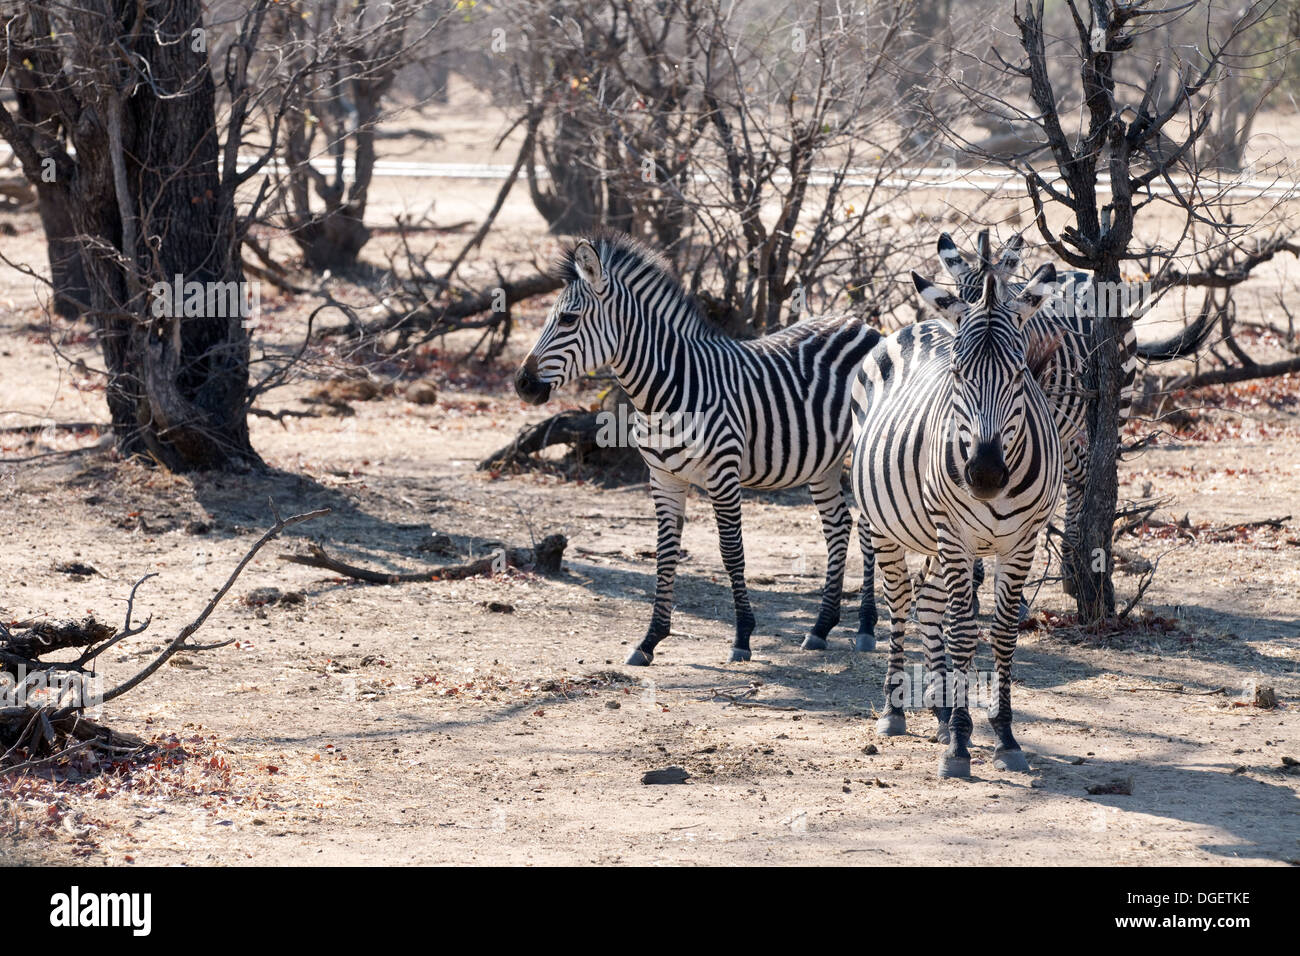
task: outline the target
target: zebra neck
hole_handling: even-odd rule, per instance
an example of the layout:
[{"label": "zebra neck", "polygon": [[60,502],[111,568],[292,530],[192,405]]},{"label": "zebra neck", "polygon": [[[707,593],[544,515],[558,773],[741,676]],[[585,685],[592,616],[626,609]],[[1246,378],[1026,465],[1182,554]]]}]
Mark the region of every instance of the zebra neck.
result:
[{"label": "zebra neck", "polygon": [[707,324],[681,287],[658,274],[626,282],[629,300],[622,315],[623,331],[617,352],[609,365],[631,403],[639,412],[684,411],[686,403],[699,400],[693,386],[709,356],[714,359],[735,343]]}]

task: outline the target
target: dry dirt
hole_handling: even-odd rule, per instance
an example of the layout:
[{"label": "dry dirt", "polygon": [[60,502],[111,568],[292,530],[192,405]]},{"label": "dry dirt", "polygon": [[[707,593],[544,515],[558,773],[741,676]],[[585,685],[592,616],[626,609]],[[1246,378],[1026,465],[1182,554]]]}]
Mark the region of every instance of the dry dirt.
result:
[{"label": "dry dirt", "polygon": [[[1279,864],[1300,862],[1300,775],[1283,761],[1300,759],[1300,421],[1295,377],[1267,390],[1236,389],[1199,431],[1170,436],[1122,467],[1122,495],[1172,495],[1160,515],[1189,518],[1192,532],[1155,529],[1123,546],[1161,564],[1131,630],[1110,637],[1082,636],[1060,619],[1072,606],[1054,583],[1042,587],[1034,609],[1055,625],[1024,632],[1016,659],[1015,716],[1033,772],[1005,775],[990,766],[991,732],[977,719],[973,780],[938,780],[929,714],[915,714],[907,737],[877,739],[871,714],[880,701],[884,656],[850,651],[855,595],[829,652],[802,652],[798,642],[815,613],[824,554],[816,515],[804,492],[748,498],[743,519],[750,581],[758,622],[752,663],[726,664],[732,609],[706,501],[692,496],[673,633],[648,671],[620,665],[647,625],[654,576],[652,508],[644,485],[611,490],[547,475],[492,475],[474,465],[528,422],[590,395],[565,395],[541,411],[520,405],[507,375],[536,333],[546,302],[531,302],[504,362],[489,369],[457,361],[469,343],[451,339],[424,354],[422,370],[441,390],[437,405],[416,405],[398,395],[354,404],[355,416],[252,421],[254,444],[269,465],[265,474],[180,477],[114,459],[102,451],[19,460],[94,444],[96,434],[0,435],[0,617],[120,617],[132,583],[148,572],[137,610],[154,617],[150,630],[109,655],[107,681],[127,676],[191,619],[270,520],[270,499],[284,514],[328,506],[333,512],[265,549],[198,637],[237,644],[175,659],[143,687],[106,707],[104,721],[162,746],[149,765],[85,772],[52,788],[35,776],[0,788],[0,859],[13,862],[174,863],[698,863]],[[30,282],[6,270],[0,295],[0,426],[105,419],[101,381],[68,365],[97,359],[85,336],[59,326],[65,358],[51,354]],[[276,559],[315,538],[346,559],[378,568],[425,569],[558,531],[570,537],[563,574],[552,579],[516,572],[461,581],[371,587]],[[412,188],[448,191],[436,220],[468,219],[490,204],[497,184],[383,182],[379,202],[399,206]],[[510,201],[511,236],[489,248],[498,259],[551,249],[524,201]],[[8,256],[41,264],[35,216],[21,215],[0,247]],[[271,299],[263,335],[272,341],[306,313],[305,305]],[[302,594],[302,603],[252,607],[237,598],[264,586]],[[270,395],[263,408],[304,410],[305,381]],[[684,785],[643,786],[643,773],[674,765],[691,773]],[[1253,686],[1273,686],[1281,705],[1265,710],[1250,703]],[[419,549],[432,533],[450,535],[455,556]],[[79,581],[53,567],[76,559],[100,572]],[[1283,516],[1283,528],[1237,532],[1239,522]],[[1131,597],[1138,577],[1119,576],[1121,599]],[[1132,793],[1096,793],[1121,780]],[[446,251],[464,238],[434,239]]]}]

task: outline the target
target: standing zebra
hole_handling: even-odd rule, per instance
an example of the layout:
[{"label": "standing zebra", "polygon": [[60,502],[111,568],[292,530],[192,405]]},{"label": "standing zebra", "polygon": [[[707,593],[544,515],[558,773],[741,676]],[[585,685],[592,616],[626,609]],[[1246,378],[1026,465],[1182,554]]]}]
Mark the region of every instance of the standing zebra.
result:
[{"label": "standing zebra", "polygon": [[[1087,380],[1093,346],[1093,322],[1098,294],[1093,278],[1088,273],[1074,271],[1057,274],[1057,293],[1026,323],[1025,334],[1030,345],[1058,344],[1050,353],[1038,378],[1048,400],[1060,436],[1064,458],[1066,500],[1063,557],[1067,570],[1063,583],[1067,593],[1073,594],[1073,571],[1088,457],[1088,396],[1082,384]],[[1167,340],[1145,344],[1138,342],[1130,313],[1121,325],[1122,337],[1119,343],[1122,390],[1118,410],[1118,422],[1121,429],[1132,413],[1134,383],[1138,358],[1163,361],[1195,354],[1213,326],[1208,311],[1180,333]],[[1010,294],[1017,294],[1025,286],[1008,281],[1020,263],[1023,240],[1019,234],[1011,236],[995,256],[979,256],[974,266],[966,259],[946,232],[938,239],[938,256],[943,267],[955,281],[959,297],[970,304],[979,300],[987,273],[996,272]],[[981,234],[981,243],[986,242],[986,231]]]},{"label": "standing zebra", "polygon": [[[1016,611],[1041,530],[1054,510],[1061,486],[1063,465],[1060,439],[1048,404],[1027,364],[1024,326],[1051,293],[1056,270],[1049,264],[1039,268],[1026,287],[1009,295],[991,270],[978,303],[968,304],[913,273],[913,280],[925,303],[954,324],[931,320],[907,327],[882,341],[868,356],[853,387],[853,489],[869,530],[862,532],[880,564],[891,617],[890,656],[885,683],[886,707],[876,729],[887,736],[904,733],[903,635],[913,594],[904,555],[908,550],[934,556],[916,599],[929,673],[926,693],[940,722],[939,739],[950,746],[940,764],[940,776],[969,776],[971,723],[966,697],[968,673],[977,642],[972,600],[975,558],[982,555],[997,555],[996,613],[993,631],[998,697],[989,714],[998,739],[994,765],[1011,771],[1029,768],[1011,729],[1011,667],[1017,633]],[[949,681],[946,656],[951,652],[955,673]],[[987,235],[980,250],[987,258]]]},{"label": "standing zebra", "polygon": [[820,612],[803,646],[824,649],[826,635],[839,621],[843,575],[852,520],[840,482],[851,430],[849,392],[858,367],[881,334],[861,319],[850,316],[811,318],[754,341],[733,340],[709,322],[658,255],[624,234],[606,234],[578,242],[561,260],[564,286],[537,342],[516,374],[514,387],[521,398],[533,404],[545,403],[554,389],[608,364],[638,413],[647,421],[683,423],[677,439],[638,445],[648,468],[658,527],[656,597],[648,632],[626,661],[630,665],[649,665],[659,642],[669,634],[675,574],[688,489],[692,484],[705,490],[715,510],[722,558],[731,583],[737,621],[731,661],[751,659],[749,640],[755,624],[746,589],[740,515],[741,487],[778,489],[809,485],[820,514],[829,556]]},{"label": "standing zebra", "polygon": [[[1088,376],[1092,351],[1093,320],[1098,295],[1092,277],[1083,271],[1057,272],[1055,293],[1026,323],[1024,332],[1029,350],[1044,357],[1036,376],[1050,406],[1061,442],[1064,462],[1065,516],[1062,556],[1066,571],[1062,583],[1067,594],[1073,594],[1074,563],[1088,458],[1088,395],[1083,386]],[[976,256],[973,265],[947,233],[941,233],[937,245],[939,261],[955,282],[958,296],[969,304],[979,301],[987,274],[995,271],[1010,295],[1021,292],[1025,285],[1008,281],[1020,264],[1023,238],[1013,234],[995,255]],[[1120,347],[1123,390],[1117,415],[1121,429],[1131,414],[1134,382],[1138,360],[1165,361],[1190,356],[1198,350],[1214,326],[1208,310],[1176,335],[1158,342],[1139,342],[1131,321],[1124,323]],[[873,649],[877,612],[874,596],[874,566],[866,565],[861,602],[858,642],[859,650]],[[859,533],[864,554],[870,554],[869,530],[860,522]],[[1029,615],[1023,596],[1019,612],[1021,620]],[[983,579],[982,564],[976,563],[976,583]],[[987,241],[987,229],[978,237],[982,249]]]}]

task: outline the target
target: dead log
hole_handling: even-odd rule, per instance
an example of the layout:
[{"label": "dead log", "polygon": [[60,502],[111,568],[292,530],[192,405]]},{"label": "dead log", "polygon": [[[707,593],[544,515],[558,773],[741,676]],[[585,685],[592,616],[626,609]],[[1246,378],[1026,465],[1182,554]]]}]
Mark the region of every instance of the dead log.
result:
[{"label": "dead log", "polygon": [[279,554],[279,560],[323,569],[367,583],[378,584],[390,584],[453,580],[499,573],[509,567],[550,575],[559,573],[567,540],[563,534],[553,534],[545,538],[534,548],[504,548],[491,555],[462,564],[445,566],[427,571],[407,572],[389,572],[373,570],[344,562],[332,557],[317,543],[308,544],[306,554]]},{"label": "dead log", "polygon": [[531,456],[553,445],[566,445],[570,448],[563,460],[564,469],[570,477],[577,475],[611,486],[644,481],[647,476],[646,463],[625,429],[604,436],[601,431],[619,423],[630,427],[637,413],[622,389],[615,386],[607,392],[600,411],[570,410],[560,412],[541,422],[525,426],[511,443],[490,454],[479,463],[478,470],[493,471],[509,468],[528,468],[540,466],[544,462]]},{"label": "dead log", "polygon": [[530,425],[521,430],[514,441],[492,453],[479,463],[478,470],[492,470],[519,463],[523,459],[553,445],[562,444],[575,446],[579,452],[596,450],[597,446],[596,438],[600,423],[599,412],[571,410],[561,412],[541,422]]},{"label": "dead log", "polygon": [[35,661],[43,655],[57,650],[75,647],[85,647],[111,638],[117,631],[116,627],[95,620],[93,616],[87,616],[80,621],[36,622],[26,629],[0,639],[0,649],[7,653]]}]

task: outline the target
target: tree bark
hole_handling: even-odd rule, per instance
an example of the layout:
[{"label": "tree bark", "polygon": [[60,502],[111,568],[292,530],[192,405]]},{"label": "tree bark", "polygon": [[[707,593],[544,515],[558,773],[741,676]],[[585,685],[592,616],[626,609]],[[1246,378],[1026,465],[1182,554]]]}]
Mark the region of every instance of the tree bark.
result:
[{"label": "tree bark", "polygon": [[[1080,516],[1077,548],[1065,573],[1074,581],[1077,613],[1081,622],[1094,623],[1115,616],[1115,598],[1112,577],[1113,562],[1112,551],[1114,522],[1118,493],[1117,485],[1119,402],[1123,383],[1119,348],[1125,317],[1105,314],[1100,310],[1093,324],[1093,353],[1089,376],[1095,396],[1089,411],[1089,458]],[[1119,270],[1117,266],[1094,275],[1094,281],[1119,281]]]},{"label": "tree bark", "polygon": [[[90,314],[98,327],[109,380],[107,394],[117,446],[123,455],[145,455],[174,470],[248,467],[260,460],[250,445],[247,424],[249,341],[247,317],[205,292],[195,314],[175,314],[175,303],[154,294],[156,283],[200,283],[205,290],[242,282],[232,190],[224,188],[219,175],[214,83],[206,53],[193,49],[192,32],[203,27],[199,0],[157,0],[139,5],[129,0],[115,0],[112,11],[124,30],[120,41],[136,62],[147,63],[150,81],[133,83],[124,94],[114,87],[98,102],[99,121],[74,130],[77,169],[71,187],[77,227],[95,245],[82,247],[90,288]],[[86,16],[75,24],[92,38],[103,23]]]}]

